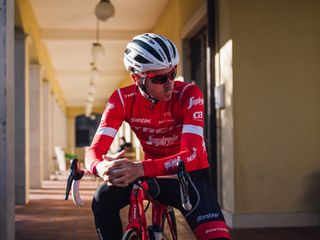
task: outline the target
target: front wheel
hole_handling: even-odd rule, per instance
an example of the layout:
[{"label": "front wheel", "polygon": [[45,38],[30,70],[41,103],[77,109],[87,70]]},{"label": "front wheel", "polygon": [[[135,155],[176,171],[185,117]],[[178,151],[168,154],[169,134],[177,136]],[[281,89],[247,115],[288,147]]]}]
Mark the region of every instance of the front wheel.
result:
[{"label": "front wheel", "polygon": [[166,211],[164,211],[163,216],[163,222],[162,220],[163,226],[161,226],[162,238],[164,240],[177,240],[177,227],[176,220],[174,212],[174,209],[171,207],[167,207]]},{"label": "front wheel", "polygon": [[122,240],[141,240],[141,238],[138,233],[138,231],[134,228],[130,228],[132,229],[128,229],[124,234],[122,238]]}]

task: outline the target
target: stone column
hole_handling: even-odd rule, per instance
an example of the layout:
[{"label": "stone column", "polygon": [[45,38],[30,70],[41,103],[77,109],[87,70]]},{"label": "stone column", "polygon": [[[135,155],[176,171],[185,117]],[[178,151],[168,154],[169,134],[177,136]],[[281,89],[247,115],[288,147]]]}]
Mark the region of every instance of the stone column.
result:
[{"label": "stone column", "polygon": [[28,201],[28,191],[29,187],[27,182],[26,141],[26,105],[25,107],[26,97],[25,90],[27,86],[25,85],[26,77],[26,64],[27,60],[26,55],[26,36],[21,28],[16,28],[15,31],[15,109],[15,166],[15,200],[16,204],[21,205],[25,205]]},{"label": "stone column", "polygon": [[50,93],[49,102],[48,101],[49,106],[48,119],[48,128],[49,134],[48,132],[49,138],[49,143],[48,141],[49,146],[49,150],[50,164],[49,163],[50,171],[54,174],[57,169],[57,162],[54,149],[54,108],[54,103],[55,101],[53,93]]},{"label": "stone column", "polygon": [[76,153],[75,134],[75,117],[73,116],[67,116],[67,146],[70,152],[72,153]]},{"label": "stone column", "polygon": [[14,37],[14,1],[4,0],[0,0],[0,167],[0,239],[5,240],[10,240],[15,239],[15,224],[14,220],[15,208],[15,196],[14,192],[15,186],[14,158],[15,148],[15,141],[14,124],[15,120],[14,109]]},{"label": "stone column", "polygon": [[50,165],[51,158],[50,153],[50,134],[49,130],[50,106],[50,96],[51,98],[50,89],[50,85],[48,82],[44,81],[42,86],[43,96],[43,109],[42,113],[43,123],[43,178],[47,180],[50,176],[51,172]]},{"label": "stone column", "polygon": [[30,82],[29,80],[30,88],[30,153],[30,188],[41,188],[43,176],[43,149],[42,118],[42,82],[42,66],[34,64],[30,66]]}]

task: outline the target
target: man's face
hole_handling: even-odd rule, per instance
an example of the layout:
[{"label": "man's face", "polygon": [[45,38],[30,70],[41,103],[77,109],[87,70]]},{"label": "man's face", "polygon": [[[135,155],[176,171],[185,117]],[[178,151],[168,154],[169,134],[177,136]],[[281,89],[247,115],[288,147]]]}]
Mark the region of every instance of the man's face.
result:
[{"label": "man's face", "polygon": [[168,68],[159,70],[149,71],[146,73],[147,77],[145,83],[147,92],[152,96],[160,101],[168,101],[171,99],[174,85],[174,79],[176,72],[176,67],[170,67]]}]

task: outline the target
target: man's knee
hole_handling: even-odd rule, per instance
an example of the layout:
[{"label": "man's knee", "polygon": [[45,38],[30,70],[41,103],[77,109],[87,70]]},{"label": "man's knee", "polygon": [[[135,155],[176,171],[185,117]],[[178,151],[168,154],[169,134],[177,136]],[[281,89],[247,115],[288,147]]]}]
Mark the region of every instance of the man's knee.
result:
[{"label": "man's knee", "polygon": [[204,240],[208,240],[215,239],[213,240],[227,239],[231,239],[229,233],[228,229],[224,221],[208,221],[210,222],[205,222],[196,226],[193,230],[194,233],[198,240],[199,239]]},{"label": "man's knee", "polygon": [[117,211],[129,203],[129,199],[130,187],[122,188],[117,187],[113,186],[109,186],[107,183],[103,183],[103,184],[99,186],[94,195],[92,203],[92,210],[95,211],[109,211],[107,212]]},{"label": "man's knee", "polygon": [[109,194],[110,186],[109,186],[105,183],[103,183],[103,184],[99,186],[94,195],[92,203],[92,209],[94,212],[99,211],[103,210],[101,209],[106,209],[111,204],[108,204],[108,200],[109,202],[112,198],[112,196],[107,196],[111,194]]}]

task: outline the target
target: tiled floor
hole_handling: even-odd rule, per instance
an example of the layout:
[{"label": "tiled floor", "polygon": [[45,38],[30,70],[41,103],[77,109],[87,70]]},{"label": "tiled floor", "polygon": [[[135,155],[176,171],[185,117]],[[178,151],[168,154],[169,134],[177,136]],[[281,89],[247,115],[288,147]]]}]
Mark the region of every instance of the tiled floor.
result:
[{"label": "tiled floor", "polygon": [[[83,208],[76,207],[71,200],[64,201],[64,187],[65,181],[45,181],[42,189],[38,189],[30,191],[30,203],[25,206],[16,206],[16,240],[57,240],[61,239],[66,240],[97,239],[94,227],[93,219],[90,207],[90,203],[94,190],[97,186],[97,182],[88,180],[81,183],[81,194],[87,205]],[[231,230],[232,240],[320,240],[320,228],[288,228],[266,229]],[[177,213],[178,231],[179,240],[194,240],[191,231],[181,216]],[[124,222],[126,221],[127,213],[123,210],[122,217]]]}]

